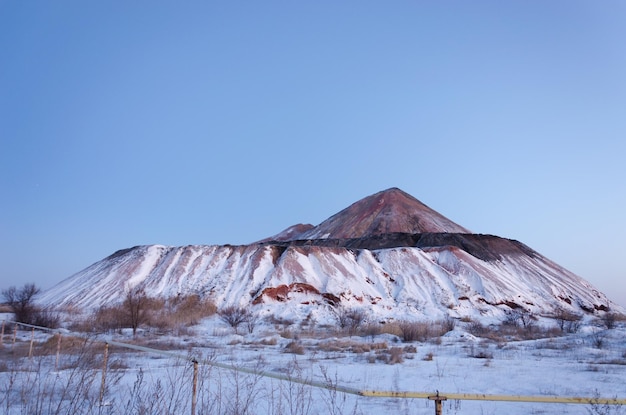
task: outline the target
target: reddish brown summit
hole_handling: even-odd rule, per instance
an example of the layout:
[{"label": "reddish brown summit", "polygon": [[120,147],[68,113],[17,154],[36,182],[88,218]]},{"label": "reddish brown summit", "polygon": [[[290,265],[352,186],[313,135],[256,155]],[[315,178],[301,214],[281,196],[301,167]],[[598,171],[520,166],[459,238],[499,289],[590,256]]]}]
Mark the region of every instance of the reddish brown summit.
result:
[{"label": "reddish brown summit", "polygon": [[330,239],[361,238],[375,235],[398,232],[415,234],[420,233],[471,233],[467,229],[453,222],[424,204],[412,196],[397,188],[391,188],[361,199],[347,208],[332,216],[320,224],[292,238],[293,239]]}]

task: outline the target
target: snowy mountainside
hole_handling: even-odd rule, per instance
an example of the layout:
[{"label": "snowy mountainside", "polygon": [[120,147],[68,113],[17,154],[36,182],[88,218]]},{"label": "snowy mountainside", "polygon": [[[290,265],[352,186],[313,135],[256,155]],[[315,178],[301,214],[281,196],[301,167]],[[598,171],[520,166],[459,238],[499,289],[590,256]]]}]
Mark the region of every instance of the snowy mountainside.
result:
[{"label": "snowy mountainside", "polygon": [[187,246],[183,247],[141,246],[115,254],[89,267],[45,292],[40,301],[47,304],[91,309],[122,301],[126,289],[142,288],[148,296],[168,298],[180,294],[197,293],[210,298],[219,306],[253,304],[271,314],[293,313],[302,319],[312,312],[321,318],[333,316],[333,306],[361,307],[374,318],[434,318],[444,316],[499,316],[512,308],[520,308],[541,314],[550,314],[561,308],[575,313],[590,312],[615,307],[607,298],[585,281],[541,256],[507,255],[497,261],[481,260],[456,247],[436,247],[432,248],[402,247],[376,250],[310,246],[280,246],[268,244],[242,246]]},{"label": "snowy mountainside", "polygon": [[142,289],[147,296],[169,298],[177,295],[198,294],[215,302],[218,307],[230,305],[253,305],[263,314],[286,315],[302,318],[312,315],[320,319],[332,318],[337,306],[360,307],[374,319],[399,318],[431,319],[447,315],[455,317],[499,316],[513,309],[525,310],[539,314],[551,314],[560,310],[579,314],[621,309],[586,281],[554,263],[520,242],[489,235],[473,234],[399,189],[392,188],[361,199],[317,226],[298,224],[262,241],[247,245],[200,245],[176,247],[150,245],[121,250],[70,277],[43,293],[40,300],[44,305],[90,309],[121,302],[129,289]]}]

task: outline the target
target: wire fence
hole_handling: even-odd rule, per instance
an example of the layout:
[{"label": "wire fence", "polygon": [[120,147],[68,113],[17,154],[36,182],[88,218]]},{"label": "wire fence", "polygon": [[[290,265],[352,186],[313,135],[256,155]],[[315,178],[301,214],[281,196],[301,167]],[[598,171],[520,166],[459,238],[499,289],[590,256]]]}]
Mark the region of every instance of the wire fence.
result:
[{"label": "wire fence", "polygon": [[[101,344],[103,352],[103,361],[101,369],[100,390],[98,400],[100,406],[105,405],[104,397],[107,386],[107,373],[109,369],[109,350],[110,346],[156,355],[184,362],[192,366],[191,379],[192,385],[189,398],[191,415],[197,415],[198,381],[199,366],[203,365],[240,373],[323,389],[350,395],[373,398],[414,399],[423,399],[435,402],[434,409],[436,415],[443,415],[443,407],[442,403],[448,400],[461,401],[478,401],[532,403],[549,404],[601,405],[606,408],[613,406],[619,407],[626,404],[626,398],[621,398],[558,396],[540,396],[506,395],[463,393],[451,393],[440,391],[427,391],[423,392],[403,391],[367,390],[344,386],[333,382],[321,381],[252,368],[218,362],[212,359],[205,359],[201,357],[172,351],[161,350],[139,345],[109,340],[95,340],[96,343]],[[56,335],[55,372],[59,367],[59,359],[62,352],[62,337],[86,338],[85,335],[62,329],[54,329],[17,322],[3,320],[0,336],[0,349],[6,346],[15,347],[16,340],[19,327],[30,329],[31,333],[28,350],[28,358],[32,360],[36,329]],[[9,342],[6,341],[5,331],[12,325],[12,331]]]}]

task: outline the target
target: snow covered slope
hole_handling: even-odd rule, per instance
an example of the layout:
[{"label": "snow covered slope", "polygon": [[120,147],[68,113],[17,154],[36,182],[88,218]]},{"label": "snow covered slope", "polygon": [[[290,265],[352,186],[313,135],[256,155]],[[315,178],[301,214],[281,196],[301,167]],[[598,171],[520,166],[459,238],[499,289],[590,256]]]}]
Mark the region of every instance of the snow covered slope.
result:
[{"label": "snow covered slope", "polygon": [[142,288],[148,296],[170,297],[182,294],[197,293],[210,298],[219,306],[253,304],[264,313],[305,317],[311,314],[320,320],[332,316],[335,306],[360,307],[373,318],[419,318],[500,316],[509,309],[521,309],[540,314],[551,314],[558,310],[580,313],[593,313],[619,308],[586,281],[559,266],[519,242],[493,236],[472,234],[398,189],[391,189],[363,199],[316,227],[305,226],[302,233],[294,232],[295,227],[274,240],[239,246],[195,246],[169,247],[157,245],[136,247],[119,251],[63,281],[43,294],[40,300],[46,304],[63,307],[95,308],[103,305],[121,302],[127,289]]}]

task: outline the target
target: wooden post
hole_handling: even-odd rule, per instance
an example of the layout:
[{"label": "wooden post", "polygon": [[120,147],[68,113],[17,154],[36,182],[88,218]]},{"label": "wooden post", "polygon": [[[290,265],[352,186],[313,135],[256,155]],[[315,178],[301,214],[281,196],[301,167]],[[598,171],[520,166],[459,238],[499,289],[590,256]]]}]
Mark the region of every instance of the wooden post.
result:
[{"label": "wooden post", "polygon": [[195,415],[196,413],[197,395],[197,391],[198,369],[198,361],[195,359],[193,359],[193,375],[192,394],[191,411],[191,415]]},{"label": "wooden post", "polygon": [[55,371],[59,370],[58,369],[59,359],[60,352],[61,340],[62,335],[59,331],[57,334],[58,337],[57,340],[56,356],[55,365]]},{"label": "wooden post", "polygon": [[99,399],[99,403],[102,408],[103,405],[103,401],[105,390],[106,378],[106,374],[108,358],[108,354],[109,344],[105,343],[104,355],[103,360],[102,377],[100,393]]},{"label": "wooden post", "polygon": [[2,325],[0,337],[0,348],[4,347],[3,346],[3,342],[5,327],[5,320],[3,320],[2,323]]},{"label": "wooden post", "polygon": [[14,330],[13,334],[12,345],[11,349],[13,352],[15,341],[16,343],[16,338],[18,326],[17,322],[14,326]]},{"label": "wooden post", "polygon": [[35,329],[33,328],[32,327],[31,336],[29,351],[29,359],[32,359],[32,354],[34,339],[34,335]]},{"label": "wooden post", "polygon": [[429,396],[428,399],[430,400],[434,400],[435,402],[435,415],[442,415],[443,413],[442,407],[443,409],[442,402],[448,399],[444,396],[440,396],[438,391],[437,390],[437,394],[433,396]]}]

